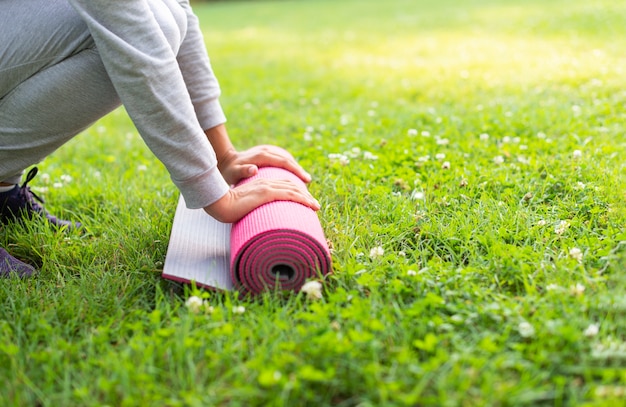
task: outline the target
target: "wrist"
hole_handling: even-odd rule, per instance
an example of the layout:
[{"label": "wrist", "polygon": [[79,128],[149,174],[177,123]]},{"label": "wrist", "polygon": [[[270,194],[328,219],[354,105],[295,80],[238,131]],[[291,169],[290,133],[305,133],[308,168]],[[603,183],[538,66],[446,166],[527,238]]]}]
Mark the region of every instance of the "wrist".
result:
[{"label": "wrist", "polygon": [[224,124],[219,125],[206,130],[205,129],[205,134],[212,146],[219,164],[232,155],[236,153],[236,151],[229,138],[226,128]]}]

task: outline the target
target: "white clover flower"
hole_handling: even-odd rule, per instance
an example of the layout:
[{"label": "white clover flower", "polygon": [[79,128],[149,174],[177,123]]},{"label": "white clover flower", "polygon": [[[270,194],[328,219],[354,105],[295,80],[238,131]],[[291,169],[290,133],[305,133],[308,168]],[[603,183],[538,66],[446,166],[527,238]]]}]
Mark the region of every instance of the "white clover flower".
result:
[{"label": "white clover flower", "polygon": [[533,326],[529,323],[525,321],[522,321],[518,326],[518,331],[521,336],[525,338],[529,338],[535,335],[535,330]]},{"label": "white clover flower", "polygon": [[543,219],[542,219],[537,222],[537,226],[543,227],[544,226],[547,224],[547,221]]},{"label": "white clover flower", "polygon": [[504,163],[504,157],[500,155],[493,157],[493,161],[494,163],[499,165]]},{"label": "white clover flower", "polygon": [[580,150],[575,150],[572,152],[572,156],[574,159],[578,159],[582,157],[582,151]]},{"label": "white clover flower", "polygon": [[479,139],[483,141],[487,141],[489,138],[489,134],[485,133],[483,133],[479,135]]},{"label": "white clover flower", "polygon": [[570,223],[568,221],[564,220],[563,220],[559,222],[559,223],[555,228],[555,233],[559,235],[560,235],[564,234],[566,230],[570,227]]},{"label": "white clover flower", "polygon": [[466,187],[468,184],[468,180],[464,178],[462,179],[461,180],[459,184],[460,187]]},{"label": "white clover flower", "polygon": [[437,154],[436,154],[435,158],[440,161],[444,159],[447,156],[443,153],[439,153]]},{"label": "white clover flower", "polygon": [[54,184],[53,182],[53,187],[56,188],[63,188],[63,183],[59,182],[55,182]]},{"label": "white clover flower", "polygon": [[196,313],[200,312],[201,309],[203,305],[203,301],[200,297],[196,296],[191,296],[186,300],[185,304],[186,306],[191,312]]},{"label": "white clover flower", "polygon": [[574,189],[581,190],[585,189],[586,185],[585,184],[581,182],[577,182],[577,183],[574,187]]},{"label": "white clover flower", "polygon": [[511,141],[511,137],[509,136],[504,136],[502,140],[502,142],[506,144],[506,143],[510,143]]},{"label": "white clover flower", "polygon": [[445,138],[439,138],[441,139],[437,139],[436,142],[437,145],[448,145],[449,143],[449,139]]},{"label": "white clover flower", "polygon": [[406,253],[403,251],[399,251],[398,254],[400,257],[406,257]]},{"label": "white clover flower", "polygon": [[70,183],[72,181],[72,177],[70,175],[64,174],[60,176],[61,181],[64,183]]},{"label": "white clover flower", "polygon": [[380,257],[384,255],[384,250],[382,246],[376,246],[371,249],[369,254],[370,258],[375,258]]},{"label": "white clover flower", "polygon": [[413,129],[409,129],[407,133],[408,135],[408,136],[412,137],[417,135],[418,133],[418,131],[417,130],[412,128]]},{"label": "white clover flower", "polygon": [[365,151],[363,154],[363,158],[367,160],[378,160],[378,156],[377,156],[372,153],[368,151]]},{"label": "white clover flower", "polygon": [[322,299],[322,284],[318,281],[308,281],[301,287],[300,291],[306,294],[307,298],[312,299]]},{"label": "white clover flower", "polygon": [[41,174],[40,178],[44,184],[48,184],[50,180],[50,175],[48,173],[45,173]]},{"label": "white clover flower", "polygon": [[137,171],[142,172],[147,170],[148,169],[146,165],[138,165],[137,170]]},{"label": "white clover flower", "polygon": [[425,195],[424,192],[416,190],[413,190],[410,197],[413,200],[423,200],[425,199]]},{"label": "white clover flower", "polygon": [[422,131],[421,134],[421,136],[426,137],[430,137],[430,135],[431,135],[429,131]]},{"label": "white clover flower", "polygon": [[416,276],[417,274],[418,273],[414,270],[410,270],[412,269],[408,270],[406,274],[408,275],[406,276]]},{"label": "white clover flower", "polygon": [[583,257],[583,253],[579,248],[573,247],[575,248],[571,248],[569,252],[570,257],[571,257],[579,262],[582,262]]},{"label": "white clover flower", "polygon": [[305,132],[303,135],[304,140],[307,141],[311,141],[313,138],[309,132]]},{"label": "white clover flower", "polygon": [[597,335],[599,332],[599,326],[596,324],[590,324],[584,331],[584,336],[588,337],[592,337]]},{"label": "white clover flower", "polygon": [[579,283],[576,284],[570,287],[570,291],[573,295],[577,295],[578,296],[583,295],[583,294],[585,290],[585,286]]},{"label": "white clover flower", "polygon": [[442,164],[441,168],[444,169],[450,169],[450,162],[448,161],[444,161]]},{"label": "white clover flower", "polygon": [[549,284],[546,286],[546,290],[549,291],[553,291],[560,290],[561,288],[559,285],[555,284]]},{"label": "white clover flower", "polygon": [[430,158],[430,156],[428,155],[424,156],[422,156],[418,158],[418,161],[421,162],[425,162],[429,160]]},{"label": "white clover flower", "polygon": [[544,139],[548,136],[543,132],[538,132],[537,135],[538,138],[540,139]]},{"label": "white clover flower", "polygon": [[245,313],[246,309],[244,306],[236,306],[232,308],[232,312],[236,314],[241,314]]}]

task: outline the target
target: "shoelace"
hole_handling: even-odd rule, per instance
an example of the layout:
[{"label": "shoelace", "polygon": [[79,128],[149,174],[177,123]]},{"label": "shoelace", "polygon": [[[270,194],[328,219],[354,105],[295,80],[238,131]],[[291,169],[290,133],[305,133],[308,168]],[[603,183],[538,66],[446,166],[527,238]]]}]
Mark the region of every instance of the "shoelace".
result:
[{"label": "shoelace", "polygon": [[[30,207],[30,209],[36,212],[40,212],[44,210],[39,203],[43,204],[45,203],[43,199],[34,193],[27,184],[34,179],[38,172],[38,167],[33,167],[28,173],[23,183],[20,187],[18,194]],[[37,201],[40,203],[35,202]]]}]

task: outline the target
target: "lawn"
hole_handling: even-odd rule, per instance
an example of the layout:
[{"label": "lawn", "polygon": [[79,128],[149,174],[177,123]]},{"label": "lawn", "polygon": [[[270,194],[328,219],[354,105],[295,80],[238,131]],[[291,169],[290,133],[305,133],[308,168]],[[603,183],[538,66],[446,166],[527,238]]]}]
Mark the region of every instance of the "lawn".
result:
[{"label": "lawn", "polygon": [[[0,281],[0,404],[8,406],[304,406],[415,406],[620,405],[626,396],[626,196],[625,192],[626,120],[626,3],[616,0],[333,0],[198,3],[196,7],[215,70],[220,80],[231,139],[242,149],[261,143],[277,144],[291,151],[315,178],[309,189],[323,205],[318,215],[333,250],[334,274],[325,280],[322,300],[270,292],[256,299],[241,299],[236,294],[201,291],[162,280],[161,273],[178,194],[163,166],[150,154],[123,109],[116,110],[38,166],[42,174],[32,184],[54,214],[83,221],[88,232],[60,234],[39,223],[15,224],[0,229],[0,245],[41,269],[36,279]],[[196,313],[184,304],[190,295],[204,296],[208,305]]]}]

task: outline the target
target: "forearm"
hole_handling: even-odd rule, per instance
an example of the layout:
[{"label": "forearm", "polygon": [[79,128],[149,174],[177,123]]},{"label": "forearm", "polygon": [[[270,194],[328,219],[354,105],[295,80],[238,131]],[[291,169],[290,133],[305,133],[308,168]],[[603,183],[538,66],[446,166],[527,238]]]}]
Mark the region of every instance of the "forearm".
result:
[{"label": "forearm", "polygon": [[220,124],[216,126],[209,129],[205,130],[205,133],[214,150],[219,164],[228,156],[236,151],[228,135],[225,124]]}]

